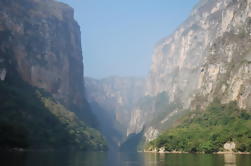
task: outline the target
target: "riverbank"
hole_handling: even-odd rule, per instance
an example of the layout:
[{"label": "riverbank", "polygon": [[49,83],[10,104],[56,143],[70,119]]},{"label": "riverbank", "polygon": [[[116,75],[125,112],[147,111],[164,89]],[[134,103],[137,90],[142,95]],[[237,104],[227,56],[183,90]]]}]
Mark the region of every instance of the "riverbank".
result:
[{"label": "riverbank", "polygon": [[250,155],[251,153],[249,152],[216,152],[212,154],[245,154]]},{"label": "riverbank", "polygon": [[158,153],[162,154],[160,153],[173,154],[188,154],[188,152],[172,151],[171,152],[167,151],[140,151],[138,152],[147,153]]},{"label": "riverbank", "polygon": [[[172,152],[168,151],[140,151],[138,152],[145,153],[151,153],[166,154],[205,154],[205,152],[196,152],[192,153],[190,152],[174,151],[170,151]],[[211,154],[237,154],[246,155],[250,155],[251,153],[249,152],[229,152],[225,151],[227,152],[215,152]]]}]

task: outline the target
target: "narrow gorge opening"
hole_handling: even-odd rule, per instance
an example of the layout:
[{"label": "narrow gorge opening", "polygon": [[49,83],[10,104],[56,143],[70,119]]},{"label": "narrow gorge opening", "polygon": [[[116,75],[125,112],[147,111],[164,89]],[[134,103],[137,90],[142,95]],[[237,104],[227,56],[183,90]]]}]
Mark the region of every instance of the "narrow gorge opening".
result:
[{"label": "narrow gorge opening", "polygon": [[[187,18],[197,0],[191,0],[181,5],[179,2],[162,2],[154,4],[150,2],[119,2],[113,1],[108,3],[104,2],[72,2],[65,0],[61,0],[74,8],[75,12],[75,17],[80,25],[82,34],[83,55],[85,59],[85,75],[84,79],[87,99],[99,123],[99,127],[106,139],[110,148],[119,151],[133,151],[142,150],[146,140],[148,142],[156,138],[164,127],[161,127],[173,122],[168,120],[181,106],[181,101],[171,100],[169,95],[166,89],[158,89],[154,92],[152,88],[151,68],[156,67],[154,63],[156,55],[158,51],[153,52],[156,43],[163,43],[160,39],[172,33],[177,28],[180,23]],[[171,8],[183,8],[182,14],[177,10],[166,10],[166,7]],[[168,45],[163,51],[163,55],[169,51]],[[148,113],[143,115],[143,109]],[[165,24],[164,19],[170,20]],[[130,10],[124,10],[126,6]],[[172,19],[172,25],[168,24]],[[176,17],[175,21],[171,18]]]}]

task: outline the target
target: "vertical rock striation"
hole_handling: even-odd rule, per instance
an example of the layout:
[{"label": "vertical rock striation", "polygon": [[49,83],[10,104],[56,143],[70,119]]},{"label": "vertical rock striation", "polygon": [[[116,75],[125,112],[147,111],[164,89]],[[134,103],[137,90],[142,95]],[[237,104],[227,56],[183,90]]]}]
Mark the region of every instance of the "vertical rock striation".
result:
[{"label": "vertical rock striation", "polygon": [[[232,0],[213,0],[209,1],[203,0],[194,9],[191,15],[177,30],[174,34],[167,38],[158,45],[155,51],[149,79],[148,78],[147,94],[151,95],[155,95],[163,91],[168,91],[171,101],[179,98],[182,102],[185,108],[189,107],[193,98],[197,91],[202,91],[204,97],[207,94],[213,95],[216,87],[219,81],[219,77],[225,75],[222,79],[230,84],[231,80],[227,79],[234,79],[234,75],[241,75],[235,69],[230,67],[233,62],[244,72],[242,69],[246,63],[240,64],[244,61],[248,62],[250,32],[250,2],[247,0],[240,0],[236,1]],[[241,106],[241,104],[236,94],[229,100],[238,100]],[[224,73],[233,73],[234,74],[226,76]],[[240,94],[239,90],[234,92]],[[246,70],[248,70],[248,65],[246,65]],[[219,88],[225,89],[224,86]],[[229,86],[234,86],[233,84]]]}]

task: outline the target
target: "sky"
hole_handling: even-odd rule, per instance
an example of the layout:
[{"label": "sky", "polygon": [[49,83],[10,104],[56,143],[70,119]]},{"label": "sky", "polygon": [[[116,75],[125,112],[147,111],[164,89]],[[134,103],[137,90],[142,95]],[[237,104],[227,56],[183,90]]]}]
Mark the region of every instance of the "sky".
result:
[{"label": "sky", "polygon": [[154,49],[157,43],[162,39],[170,35],[189,15],[192,9],[198,0],[59,0],[66,3],[73,7],[75,11],[75,18],[78,22],[81,28],[83,56],[84,60],[84,74],[87,76],[99,79],[111,76],[124,76],[145,77],[149,72]]}]

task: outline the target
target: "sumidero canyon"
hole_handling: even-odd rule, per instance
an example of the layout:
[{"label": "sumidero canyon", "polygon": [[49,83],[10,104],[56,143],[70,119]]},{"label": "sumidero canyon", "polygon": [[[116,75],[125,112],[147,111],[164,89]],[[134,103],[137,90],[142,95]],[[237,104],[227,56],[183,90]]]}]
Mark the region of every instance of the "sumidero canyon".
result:
[{"label": "sumidero canyon", "polygon": [[0,166],[7,166],[251,166],[251,0],[91,0],[0,0]]}]

